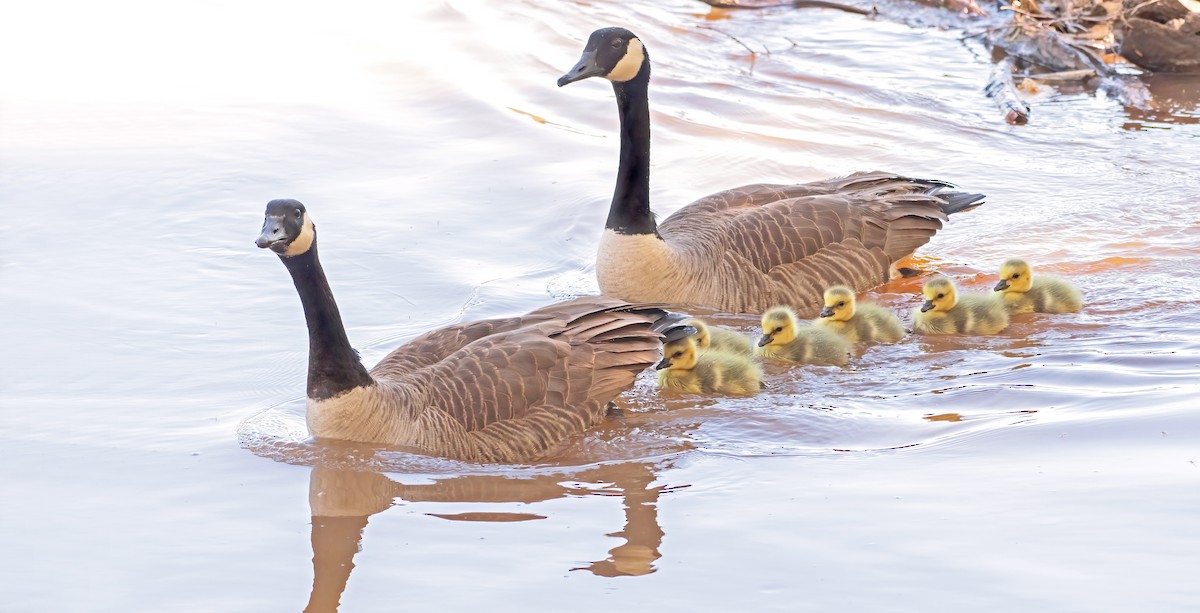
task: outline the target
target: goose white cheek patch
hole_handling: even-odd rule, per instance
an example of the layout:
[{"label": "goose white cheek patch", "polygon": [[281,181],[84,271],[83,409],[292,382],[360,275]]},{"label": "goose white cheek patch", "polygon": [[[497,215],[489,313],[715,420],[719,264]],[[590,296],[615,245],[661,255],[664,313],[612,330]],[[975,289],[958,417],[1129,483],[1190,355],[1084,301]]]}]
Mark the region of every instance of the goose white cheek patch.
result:
[{"label": "goose white cheek patch", "polygon": [[287,256],[294,256],[308,251],[312,245],[315,234],[313,224],[309,216],[305,212],[303,224],[300,234],[288,247],[284,254]]},{"label": "goose white cheek patch", "polygon": [[644,51],[641,42],[637,38],[633,38],[629,41],[626,53],[613,69],[606,77],[611,81],[625,82],[635,77],[641,69],[644,61]]}]

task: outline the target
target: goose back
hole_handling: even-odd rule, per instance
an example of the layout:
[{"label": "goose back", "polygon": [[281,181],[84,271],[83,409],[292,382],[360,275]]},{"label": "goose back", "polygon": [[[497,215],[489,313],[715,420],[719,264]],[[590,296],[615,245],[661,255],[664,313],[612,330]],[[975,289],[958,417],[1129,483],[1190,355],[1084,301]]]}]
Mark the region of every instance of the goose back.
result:
[{"label": "goose back", "polygon": [[944,191],[949,185],[938,181],[911,179],[872,171],[801,185],[751,185],[710,195],[684,207],[661,223],[657,235],[605,235],[597,262],[597,273],[603,292],[631,300],[701,305],[732,312],[760,312],[771,305],[787,304],[801,311],[820,307],[823,288],[840,283],[862,292],[889,280],[894,263],[927,242],[939,230],[949,214],[975,206],[982,196]]},{"label": "goose back", "polygon": [[375,383],[326,401],[309,401],[309,427],[313,435],[405,446],[423,453],[478,461],[511,462],[535,459],[568,437],[601,421],[608,403],[632,385],[636,374],[657,361],[662,340],[659,324],[674,318],[658,307],[633,305],[605,297],[585,297],[542,308],[520,317],[485,320],[446,327],[420,336],[393,351],[369,371]]}]

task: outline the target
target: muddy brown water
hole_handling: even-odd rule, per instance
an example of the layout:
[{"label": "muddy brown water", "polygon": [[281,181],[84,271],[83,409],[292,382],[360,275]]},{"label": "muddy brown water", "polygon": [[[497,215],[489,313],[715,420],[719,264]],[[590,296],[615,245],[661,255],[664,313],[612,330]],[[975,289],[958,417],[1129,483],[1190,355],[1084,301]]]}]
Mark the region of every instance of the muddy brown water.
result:
[{"label": "muddy brown water", "polygon": [[[353,2],[320,11],[288,3],[222,3],[181,9],[153,3],[35,4],[12,9],[0,32],[0,79],[0,327],[3,331],[0,430],[3,611],[296,611],[465,610],[1050,610],[1189,610],[1197,604],[1200,494],[1200,311],[1199,114],[1195,76],[1151,79],[1152,105],[1135,109],[1100,92],[1067,91],[1036,100],[1031,125],[1010,128],[983,94],[989,55],[952,29],[922,28],[829,11],[711,12],[699,2],[431,2],[400,8]],[[522,312],[594,288],[591,265],[617,162],[616,115],[610,87],[595,80],[556,89],[592,28],[623,24],[641,35],[654,63],[652,201],[661,216],[706,193],[749,182],[798,182],[872,168],[939,178],[988,195],[986,206],[955,217],[918,255],[921,267],[951,275],[966,289],[987,289],[1001,260],[1018,254],[1082,287],[1087,306],[1079,315],[1024,315],[1000,336],[908,340],[861,351],[848,368],[768,368],[769,390],[753,398],[660,397],[647,372],[611,419],[533,466],[475,466],[360,445],[310,441],[302,424],[306,339],[298,300],[278,259],[253,247],[267,199],[292,196],[306,203],[322,231],[323,260],[353,341],[369,365],[420,331],[453,322]],[[908,315],[921,280],[900,280],[868,296]],[[753,319],[716,315],[714,321],[750,331]]]}]

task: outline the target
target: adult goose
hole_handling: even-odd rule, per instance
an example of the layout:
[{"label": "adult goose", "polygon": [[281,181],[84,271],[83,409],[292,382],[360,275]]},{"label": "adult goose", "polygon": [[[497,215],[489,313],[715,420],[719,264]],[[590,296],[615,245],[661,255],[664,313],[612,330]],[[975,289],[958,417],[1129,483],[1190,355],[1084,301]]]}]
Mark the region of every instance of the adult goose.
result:
[{"label": "adult goose", "polygon": [[881,172],[869,172],[799,185],[749,185],[707,196],[684,207],[657,225],[649,205],[650,124],[647,93],[650,74],[650,59],[642,42],[628,29],[613,27],[593,31],[577,64],[557,81],[560,86],[598,75],[612,82],[620,115],[621,151],[615,189],[595,267],[601,292],[624,300],[707,306],[730,312],[758,312],[783,303],[803,312],[819,310],[824,288],[840,283],[861,292],[883,283],[898,272],[894,264],[928,241],[941,228],[948,215],[980,205],[983,195],[945,191],[953,185],[940,181],[908,178]]},{"label": "adult goose", "polygon": [[515,317],[463,323],[428,332],[395,349],[368,372],[351,346],[330,288],[318,258],[316,229],[304,206],[296,200],[274,200],[267,204],[263,229],[255,244],[276,252],[289,272],[301,299],[309,333],[306,422],[311,436],[400,446],[425,454],[488,462],[520,462],[537,458],[565,439],[601,421],[610,401],[631,386],[637,373],[657,362],[664,336],[659,332],[680,317],[653,306],[631,304],[607,297],[585,297],[555,304]]}]

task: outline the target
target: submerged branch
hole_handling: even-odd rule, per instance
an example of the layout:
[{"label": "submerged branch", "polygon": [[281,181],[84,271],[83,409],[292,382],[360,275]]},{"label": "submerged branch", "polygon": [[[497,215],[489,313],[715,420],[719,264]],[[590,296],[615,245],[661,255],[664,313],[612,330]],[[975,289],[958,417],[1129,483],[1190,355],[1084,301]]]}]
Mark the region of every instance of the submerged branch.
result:
[{"label": "submerged branch", "polygon": [[994,65],[989,82],[985,89],[986,94],[993,99],[1004,115],[1006,123],[1013,125],[1024,125],[1028,123],[1030,111],[1030,106],[1020,99],[1013,81],[1013,74],[1014,66],[1009,56]]}]

